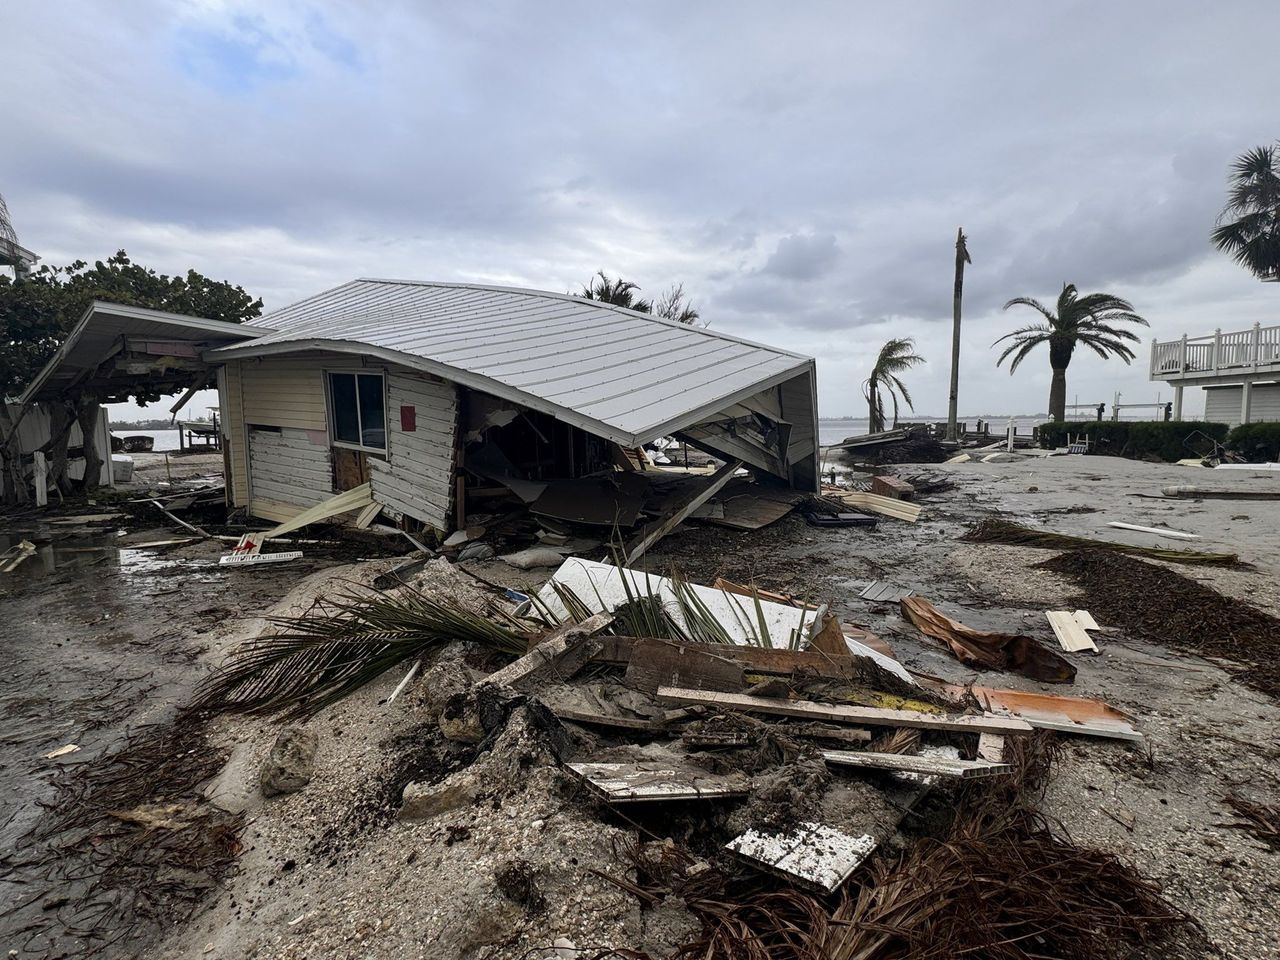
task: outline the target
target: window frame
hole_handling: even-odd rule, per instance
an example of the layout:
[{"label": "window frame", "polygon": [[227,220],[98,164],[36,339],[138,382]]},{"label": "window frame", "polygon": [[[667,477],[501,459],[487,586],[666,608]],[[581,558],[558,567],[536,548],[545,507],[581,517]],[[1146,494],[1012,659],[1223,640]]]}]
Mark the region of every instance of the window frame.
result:
[{"label": "window frame", "polygon": [[[389,445],[387,377],[385,370],[371,370],[363,368],[324,368],[324,377],[330,446],[354,450],[384,458],[389,455]],[[342,375],[376,377],[380,379],[384,425],[384,446],[378,447],[342,440],[336,437],[336,420],[332,378],[333,374]],[[358,380],[354,382],[356,404],[355,402],[358,435],[363,437],[364,433]]]}]

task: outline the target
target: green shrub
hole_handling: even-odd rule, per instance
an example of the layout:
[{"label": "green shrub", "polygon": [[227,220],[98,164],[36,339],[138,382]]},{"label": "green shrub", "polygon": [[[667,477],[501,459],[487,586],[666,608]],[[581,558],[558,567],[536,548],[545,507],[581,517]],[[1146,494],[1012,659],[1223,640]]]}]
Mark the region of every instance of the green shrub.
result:
[{"label": "green shrub", "polygon": [[1074,438],[1084,434],[1090,441],[1090,453],[1119,456],[1135,459],[1157,459],[1171,462],[1212,452],[1212,444],[1206,437],[1223,444],[1227,437],[1227,424],[1198,421],[1082,421],[1078,422],[1051,422],[1040,425],[1038,434],[1041,447],[1051,449],[1067,446],[1068,433]]},{"label": "green shrub", "polygon": [[1280,423],[1274,422],[1241,424],[1230,431],[1226,444],[1231,450],[1244,457],[1250,462],[1274,462],[1280,459]]}]

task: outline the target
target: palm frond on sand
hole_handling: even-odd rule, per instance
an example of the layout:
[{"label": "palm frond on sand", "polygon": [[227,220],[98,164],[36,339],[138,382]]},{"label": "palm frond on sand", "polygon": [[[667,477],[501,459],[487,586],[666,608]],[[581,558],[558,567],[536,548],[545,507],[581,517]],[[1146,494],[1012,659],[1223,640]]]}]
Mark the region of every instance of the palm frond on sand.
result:
[{"label": "palm frond on sand", "polygon": [[272,619],[277,630],[233,652],[227,663],[198,687],[194,708],[254,714],[285,714],[290,720],[307,717],[369,683],[388,670],[453,640],[471,641],[517,657],[527,651],[528,637],[515,621],[505,627],[452,603],[442,602],[413,591],[394,596],[348,593],[321,603],[303,616]]}]

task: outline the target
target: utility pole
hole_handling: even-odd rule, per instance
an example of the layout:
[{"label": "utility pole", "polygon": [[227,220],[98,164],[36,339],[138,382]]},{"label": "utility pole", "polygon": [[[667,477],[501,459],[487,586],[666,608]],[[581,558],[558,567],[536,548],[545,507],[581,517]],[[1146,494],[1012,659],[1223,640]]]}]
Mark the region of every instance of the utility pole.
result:
[{"label": "utility pole", "polygon": [[955,275],[953,301],[953,338],[947,432],[946,439],[954,442],[959,439],[957,422],[958,408],[958,389],[960,346],[961,308],[964,270],[965,264],[971,262],[962,228],[958,228],[956,244]]}]

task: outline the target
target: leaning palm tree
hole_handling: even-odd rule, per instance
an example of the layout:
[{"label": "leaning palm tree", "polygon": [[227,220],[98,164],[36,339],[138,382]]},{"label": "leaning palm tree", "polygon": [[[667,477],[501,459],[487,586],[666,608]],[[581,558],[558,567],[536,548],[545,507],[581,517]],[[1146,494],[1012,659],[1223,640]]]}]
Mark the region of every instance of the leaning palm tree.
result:
[{"label": "leaning palm tree", "polygon": [[885,430],[885,409],[881,389],[887,394],[892,402],[893,424],[897,425],[899,409],[899,395],[909,409],[914,409],[909,392],[899,375],[925,360],[914,352],[914,340],[910,338],[895,338],[886,342],[881,349],[869,377],[863,384],[863,392],[869,407],[869,433],[876,433]]},{"label": "leaning palm tree", "polygon": [[1028,325],[997,339],[993,345],[1005,340],[1013,341],[997,360],[998,367],[1011,355],[1010,374],[1014,372],[1025,357],[1039,344],[1048,344],[1052,377],[1049,400],[1049,416],[1053,421],[1065,420],[1066,371],[1077,345],[1087,346],[1101,357],[1118,356],[1128,365],[1135,355],[1126,342],[1138,342],[1137,334],[1116,324],[1131,323],[1147,326],[1147,321],[1134,312],[1132,303],[1104,292],[1079,296],[1075,285],[1065,284],[1057,300],[1056,311],[1052,311],[1033,298],[1021,297],[1012,299],[1003,306],[1006,311],[1015,304],[1030,307],[1042,315],[1045,321]]},{"label": "leaning palm tree", "polygon": [[1280,281],[1280,155],[1274,145],[1258,146],[1239,156],[1233,163],[1227,204],[1219,215],[1218,226],[1211,235],[1214,245],[1263,281]]}]

